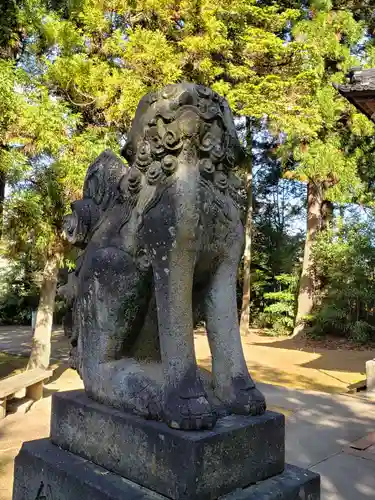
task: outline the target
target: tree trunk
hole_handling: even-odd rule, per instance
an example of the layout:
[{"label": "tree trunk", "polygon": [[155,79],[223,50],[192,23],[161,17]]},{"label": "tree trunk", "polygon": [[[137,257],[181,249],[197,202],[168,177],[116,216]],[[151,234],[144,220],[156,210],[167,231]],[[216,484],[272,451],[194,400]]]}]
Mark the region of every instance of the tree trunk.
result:
[{"label": "tree trunk", "polygon": [[296,320],[293,336],[294,337],[302,333],[304,329],[304,318],[311,314],[314,303],[315,281],[312,272],[312,247],[320,227],[321,219],[321,199],[319,185],[309,181],[307,188],[307,227],[304,251],[303,263],[299,287]]},{"label": "tree trunk", "polygon": [[47,260],[43,273],[43,280],[41,286],[39,304],[36,319],[36,324],[33,336],[32,347],[27,369],[38,368],[42,368],[47,369],[50,363],[51,341],[51,335],[57,283],[59,256],[56,253]]},{"label": "tree trunk", "polygon": [[252,234],[253,202],[253,185],[252,162],[252,156],[251,152],[252,148],[252,126],[251,119],[247,118],[247,142],[249,153],[248,169],[246,179],[247,201],[247,212],[245,222],[245,245],[243,257],[243,278],[242,301],[240,324],[240,332],[245,335],[249,333],[250,311],[250,298],[251,276],[251,256]]},{"label": "tree trunk", "polygon": [[[324,198],[321,204],[321,230],[323,231],[329,228],[330,227],[333,220],[334,205],[333,205],[332,201],[325,199]],[[323,194],[323,199],[324,197],[324,192]]]},{"label": "tree trunk", "polygon": [[[332,226],[334,211],[334,205],[330,200],[324,199],[324,189],[322,195],[323,199],[321,203],[321,216],[320,231],[324,231],[328,230]],[[328,276],[321,274],[317,278],[317,284],[321,293],[327,284],[328,280]]]},{"label": "tree trunk", "polygon": [[6,176],[4,172],[0,171],[0,238],[2,238],[3,230],[3,220],[4,206],[5,194],[6,180]]}]

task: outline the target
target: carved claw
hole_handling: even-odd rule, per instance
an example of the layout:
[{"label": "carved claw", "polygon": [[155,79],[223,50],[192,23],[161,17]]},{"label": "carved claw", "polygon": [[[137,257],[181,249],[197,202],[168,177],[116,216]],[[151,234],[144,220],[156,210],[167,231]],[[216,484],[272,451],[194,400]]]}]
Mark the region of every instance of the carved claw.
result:
[{"label": "carved claw", "polygon": [[229,408],[232,413],[242,415],[248,415],[255,416],[264,414],[266,410],[266,403],[265,399],[263,395],[255,386],[251,388],[243,388],[236,390],[234,399],[229,403]]},{"label": "carved claw", "polygon": [[256,387],[250,376],[244,376],[235,377],[227,388],[218,392],[218,388],[215,389],[215,393],[218,399],[222,401],[229,412],[233,414],[255,416],[264,414],[266,410],[266,402],[264,396]]},{"label": "carved claw", "polygon": [[163,412],[163,416],[168,426],[175,429],[188,430],[195,430],[212,429],[216,423],[217,417],[206,397],[202,395],[198,397],[184,398],[180,396],[175,392],[170,392],[165,401]]}]

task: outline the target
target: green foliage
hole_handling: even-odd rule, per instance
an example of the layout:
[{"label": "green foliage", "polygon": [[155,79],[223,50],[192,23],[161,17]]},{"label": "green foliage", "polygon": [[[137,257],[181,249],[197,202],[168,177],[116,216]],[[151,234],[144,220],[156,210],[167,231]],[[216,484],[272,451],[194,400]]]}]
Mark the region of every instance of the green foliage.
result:
[{"label": "green foliage", "polygon": [[[35,262],[26,259],[22,259],[15,261],[8,261],[2,258],[0,262],[0,325],[28,325],[31,329],[31,323],[32,311],[37,310],[39,299],[39,291],[41,275],[37,267],[34,267]],[[58,297],[55,304],[54,318],[55,324],[61,324],[61,322],[66,310],[66,303]]]},{"label": "green foliage", "polygon": [[[351,202],[362,196],[364,191],[363,176],[358,171],[357,167],[361,149],[361,145],[358,136],[363,140],[373,136],[374,127],[347,102],[339,96],[332,86],[333,82],[342,83],[350,67],[360,65],[361,61],[372,48],[370,40],[363,42],[366,29],[365,25],[355,17],[350,9],[335,10],[334,2],[313,2],[313,9],[310,16],[295,25],[292,31],[295,39],[304,42],[308,58],[304,61],[307,68],[314,67],[315,81],[314,87],[309,97],[310,109],[315,115],[315,127],[311,127],[309,133],[294,147],[292,168],[287,167],[287,177],[305,181],[322,182],[329,181],[324,198],[339,202]],[[356,148],[347,148],[352,142],[356,142]],[[286,150],[290,150],[291,143],[287,145]],[[288,140],[295,141],[291,136]],[[287,152],[286,157],[291,158]]]},{"label": "green foliage", "polygon": [[274,277],[277,282],[278,290],[269,292],[263,294],[267,304],[264,308],[259,318],[263,323],[265,327],[272,328],[275,334],[280,335],[286,335],[292,332],[294,324],[296,301],[296,296],[298,280],[296,274],[285,274]]},{"label": "green foliage", "polygon": [[323,335],[327,334],[345,336],[357,342],[364,342],[375,339],[375,311],[373,306],[375,301],[375,249],[373,237],[373,224],[361,223],[352,220],[345,223],[340,223],[336,229],[331,229],[321,234],[314,246],[314,273],[318,276],[325,276],[320,292],[312,319],[312,334],[317,335]]},{"label": "green foliage", "polygon": [[57,252],[64,254],[66,250],[61,239],[61,219],[71,200],[79,195],[85,170],[95,155],[108,146],[118,150],[117,142],[126,134],[139,99],[144,93],[181,80],[195,81],[210,85],[227,96],[236,112],[257,117],[267,115],[274,128],[299,135],[308,134],[307,129],[315,126],[316,117],[310,110],[309,95],[314,88],[316,78],[312,67],[306,64],[305,41],[294,40],[284,43],[293,26],[303,18],[303,10],[253,0],[226,0],[217,4],[204,0],[200,2],[143,0],[137,1],[90,0],[50,2],[46,0],[25,0],[13,7],[13,35],[18,41],[18,52],[1,66],[4,76],[0,81],[0,107],[3,100],[4,146],[0,152],[1,168],[12,188],[6,207],[5,227],[8,235],[8,255],[15,257],[20,253],[32,252],[30,258],[38,260],[40,267],[48,255]]},{"label": "green foliage", "polygon": [[15,91],[16,77],[13,64],[7,61],[0,59],[0,143],[4,144],[11,129],[17,121],[19,107],[20,105],[20,101],[19,97]]},{"label": "green foliage", "polygon": [[31,324],[31,311],[36,308],[38,301],[38,286],[33,278],[34,274],[29,266],[27,262],[21,260],[13,263],[2,259],[0,261],[0,281],[1,285],[0,292],[0,324]]},{"label": "green foliage", "polygon": [[[0,5],[0,173],[6,175],[10,192],[5,205],[4,229],[7,236],[6,255],[10,258],[33,263],[33,273],[40,272],[48,255],[59,253],[62,261],[68,257],[68,250],[61,237],[62,218],[72,200],[80,196],[83,177],[89,163],[104,149],[110,148],[117,152],[128,130],[141,95],[170,83],[186,80],[206,84],[227,97],[236,115],[250,116],[263,124],[258,131],[264,137],[254,147],[255,196],[254,203],[252,305],[253,324],[260,321],[280,331],[290,331],[294,318],[295,271],[301,258],[302,235],[295,228],[305,213],[303,183],[312,182],[320,186],[324,198],[337,204],[356,203],[374,205],[375,171],[374,126],[333,90],[332,82],[343,82],[348,68],[361,63],[375,64],[374,38],[368,36],[374,29],[371,1],[364,1],[361,9],[354,0],[314,0],[301,2],[281,0],[199,0],[24,0]],[[362,261],[369,281],[371,242],[359,244],[359,235],[347,230],[344,236],[322,235],[314,254],[316,272],[325,279],[314,321],[322,331],[340,331],[345,310],[351,319],[346,335],[364,339],[372,335],[372,312],[363,305],[364,297],[351,296],[350,303],[361,304],[359,317],[347,312],[341,278],[349,280],[350,293],[360,292],[366,275],[359,275]],[[344,262],[345,273],[340,271],[328,256],[331,251]],[[351,243],[346,249],[340,239]]]},{"label": "green foliage", "polygon": [[314,111],[306,109],[310,94],[316,84],[315,68],[307,63],[306,42],[295,39],[286,44],[287,33],[304,15],[303,10],[252,0],[226,0],[215,5],[207,0],[198,2],[150,1],[106,1],[88,0],[81,2],[68,2],[54,13],[44,7],[43,23],[36,32],[33,49],[38,54],[42,73],[41,81],[52,91],[67,100],[72,109],[83,113],[86,121],[93,125],[118,129],[125,133],[141,95],[150,90],[181,80],[201,82],[226,95],[235,111],[245,115],[260,117],[267,114],[276,127],[295,135],[316,126]]},{"label": "green foliage", "polygon": [[[300,231],[295,231],[295,225],[300,225],[305,214],[303,200],[306,192],[300,183],[285,180],[281,178],[282,166],[274,151],[277,143],[264,128],[260,127],[256,135],[257,139],[254,143],[253,163],[254,181],[253,231],[252,259],[254,271],[251,276],[251,323],[253,327],[272,328],[272,332],[276,334],[283,334],[290,333],[290,328],[294,319],[295,304],[283,302],[282,293],[288,293],[289,287],[285,281],[290,276],[295,280],[302,249],[303,235]],[[291,309],[291,314],[285,312],[287,308]]]}]

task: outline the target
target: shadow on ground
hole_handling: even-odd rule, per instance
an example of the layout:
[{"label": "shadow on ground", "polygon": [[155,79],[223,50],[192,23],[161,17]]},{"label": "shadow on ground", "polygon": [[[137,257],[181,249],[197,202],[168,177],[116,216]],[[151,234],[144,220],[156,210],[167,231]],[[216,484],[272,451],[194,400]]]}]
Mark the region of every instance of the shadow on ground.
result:
[{"label": "shadow on ground", "polygon": [[[30,356],[32,338],[32,331],[30,326],[0,326],[0,351],[21,356]],[[57,360],[67,361],[69,356],[69,342],[60,326],[55,326],[53,329],[51,339],[51,358]]]},{"label": "shadow on ground", "polygon": [[[368,498],[375,498],[375,452],[361,457],[355,457],[348,452],[348,445],[375,431],[375,404],[353,395],[337,394],[337,386],[328,387],[326,383],[320,387],[322,392],[308,390],[302,391],[286,387],[296,385],[296,373],[289,373],[257,363],[252,362],[249,368],[255,380],[266,380],[275,385],[259,383],[258,387],[265,393],[269,409],[283,413],[286,417],[286,458],[288,462],[320,473],[322,477],[322,500],[364,500]],[[211,357],[200,358],[200,365],[207,370],[211,370]],[[298,386],[305,385],[309,389],[312,385],[311,379],[298,376]],[[319,390],[319,384],[315,381],[314,388]]]},{"label": "shadow on ground", "polygon": [[[367,402],[355,397],[320,393],[309,391],[304,392],[265,384],[259,384],[267,399],[269,409],[282,411],[286,416],[286,456],[287,462],[319,472],[322,476],[322,499],[327,500],[363,500],[375,497],[375,461],[350,456],[342,450],[348,445],[375,430],[375,407]],[[56,391],[76,388],[77,376],[65,366],[60,366],[55,372],[55,376],[48,383],[45,392],[45,398],[24,415],[9,415],[0,425],[0,500],[11,500],[13,461],[23,441],[33,440],[48,436],[49,432],[51,394]],[[71,378],[73,382],[73,387],[67,383]],[[210,366],[210,360],[206,360],[206,365]]]},{"label": "shadow on ground", "polygon": [[[345,339],[331,338],[326,341],[320,340],[313,340],[304,338],[300,339],[295,339],[288,337],[274,337],[265,335],[258,331],[253,330],[249,335],[241,337],[245,349],[260,348],[260,352],[264,353],[263,347],[271,351],[280,350],[280,357],[284,355],[281,351],[296,351],[296,359],[300,353],[310,354],[315,358],[304,362],[298,362],[298,366],[318,370],[335,371],[340,372],[365,373],[365,364],[366,360],[375,358],[375,350],[373,346],[369,347],[360,346],[352,344]],[[195,336],[198,338],[206,337],[206,332],[204,327],[200,327],[195,332]]]},{"label": "shadow on ground", "polygon": [[5,353],[0,352],[0,379],[7,377],[13,373],[13,374],[18,372],[24,370],[26,366],[28,361],[28,357],[10,355]]},{"label": "shadow on ground", "polygon": [[347,341],[338,339],[330,344],[329,342],[308,340],[305,339],[297,340],[289,338],[276,339],[252,335],[248,339],[244,338],[244,343],[249,343],[257,346],[261,346],[274,349],[278,349],[298,351],[319,355],[314,360],[301,364],[301,366],[318,370],[337,371],[348,372],[348,371],[365,373],[365,364],[366,360],[375,358],[375,350],[373,347],[369,348],[362,347],[351,344]]},{"label": "shadow on ground", "polygon": [[354,457],[347,452],[348,445],[369,434],[375,430],[375,406],[357,397],[311,392],[303,392],[259,384],[259,387],[266,393],[269,406],[285,408],[290,412],[286,419],[286,455],[287,461],[293,464],[310,469],[321,474],[322,478],[322,499],[327,500],[361,500],[375,497],[375,461],[369,459]]}]

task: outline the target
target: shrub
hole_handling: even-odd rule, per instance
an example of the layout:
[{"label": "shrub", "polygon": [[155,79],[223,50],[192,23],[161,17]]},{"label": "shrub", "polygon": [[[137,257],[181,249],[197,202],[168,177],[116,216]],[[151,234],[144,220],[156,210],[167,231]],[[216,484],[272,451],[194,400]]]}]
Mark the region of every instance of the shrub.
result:
[{"label": "shrub", "polygon": [[275,277],[279,289],[276,291],[264,293],[264,297],[268,303],[264,308],[263,313],[260,315],[264,322],[269,324],[267,326],[272,328],[275,333],[279,335],[285,335],[289,334],[293,331],[295,316],[296,301],[297,281],[298,283],[297,276],[293,274],[283,274]]},{"label": "shrub", "polygon": [[358,342],[364,343],[375,339],[375,250],[373,238],[373,228],[368,224],[349,221],[346,225],[341,224],[339,228],[326,231],[319,236],[313,248],[314,260],[314,272],[320,285],[311,323],[312,327],[311,332],[314,336],[329,334],[343,336]]}]

